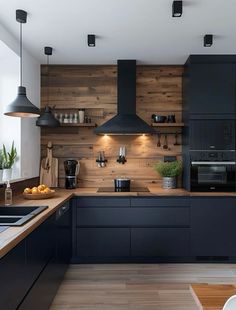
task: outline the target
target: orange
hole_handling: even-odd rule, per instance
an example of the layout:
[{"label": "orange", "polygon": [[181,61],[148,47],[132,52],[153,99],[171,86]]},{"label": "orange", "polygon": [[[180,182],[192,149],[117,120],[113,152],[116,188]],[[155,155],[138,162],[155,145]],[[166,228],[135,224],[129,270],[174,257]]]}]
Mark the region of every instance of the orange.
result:
[{"label": "orange", "polygon": [[44,193],[50,193],[51,192],[50,188],[46,188],[44,191]]},{"label": "orange", "polygon": [[32,194],[38,194],[39,193],[37,187],[34,187],[32,190]]},{"label": "orange", "polygon": [[44,190],[47,186],[44,184],[42,184],[40,185],[42,190]]},{"label": "orange", "polygon": [[44,185],[40,185],[36,188],[38,188],[38,191],[42,191],[46,188],[45,187]]},{"label": "orange", "polygon": [[24,191],[24,193],[28,194],[32,194],[30,193],[32,192],[30,188],[25,188]]}]

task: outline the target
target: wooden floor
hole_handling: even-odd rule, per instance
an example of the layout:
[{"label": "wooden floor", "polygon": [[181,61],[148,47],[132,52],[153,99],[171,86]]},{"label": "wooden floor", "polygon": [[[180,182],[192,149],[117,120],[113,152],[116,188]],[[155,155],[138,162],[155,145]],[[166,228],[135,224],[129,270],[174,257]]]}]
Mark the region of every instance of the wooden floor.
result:
[{"label": "wooden floor", "polygon": [[215,283],[236,284],[236,264],[141,264],[113,264],[111,265],[71,265],[59,290],[50,310],[74,309],[81,310],[198,310],[189,289],[190,283]]}]

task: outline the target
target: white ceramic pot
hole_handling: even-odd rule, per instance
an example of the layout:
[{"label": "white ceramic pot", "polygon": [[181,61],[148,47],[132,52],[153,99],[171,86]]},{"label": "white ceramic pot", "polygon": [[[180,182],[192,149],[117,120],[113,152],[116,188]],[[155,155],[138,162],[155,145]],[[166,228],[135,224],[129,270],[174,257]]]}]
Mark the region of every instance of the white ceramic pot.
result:
[{"label": "white ceramic pot", "polygon": [[166,189],[171,189],[176,188],[176,178],[174,177],[163,177],[163,188]]},{"label": "white ceramic pot", "polygon": [[85,117],[85,111],[83,110],[79,110],[79,123],[84,123]]},{"label": "white ceramic pot", "polygon": [[3,171],[4,170],[0,169],[0,184],[3,180]]},{"label": "white ceramic pot", "polygon": [[12,176],[12,168],[8,169],[3,169],[3,180],[4,182],[10,180],[11,180]]}]

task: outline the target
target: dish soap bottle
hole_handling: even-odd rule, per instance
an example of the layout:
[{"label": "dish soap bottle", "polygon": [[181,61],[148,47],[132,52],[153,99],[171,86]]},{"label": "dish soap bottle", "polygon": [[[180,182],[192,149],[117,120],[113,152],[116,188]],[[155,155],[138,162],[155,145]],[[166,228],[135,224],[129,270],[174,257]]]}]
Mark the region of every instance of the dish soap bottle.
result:
[{"label": "dish soap bottle", "polygon": [[10,182],[8,180],[7,182],[7,186],[5,192],[5,205],[8,206],[12,204],[12,190],[10,186]]}]

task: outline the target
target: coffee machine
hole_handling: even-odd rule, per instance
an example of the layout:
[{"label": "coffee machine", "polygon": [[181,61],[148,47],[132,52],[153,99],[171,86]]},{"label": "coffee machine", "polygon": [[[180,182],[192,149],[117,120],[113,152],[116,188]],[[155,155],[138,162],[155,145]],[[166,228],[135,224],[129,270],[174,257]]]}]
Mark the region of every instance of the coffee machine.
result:
[{"label": "coffee machine", "polygon": [[77,184],[77,177],[79,168],[79,164],[77,160],[71,159],[69,160],[64,161],[65,175],[65,188],[68,189],[75,189]]}]

